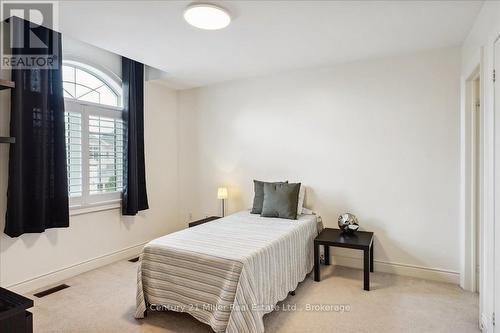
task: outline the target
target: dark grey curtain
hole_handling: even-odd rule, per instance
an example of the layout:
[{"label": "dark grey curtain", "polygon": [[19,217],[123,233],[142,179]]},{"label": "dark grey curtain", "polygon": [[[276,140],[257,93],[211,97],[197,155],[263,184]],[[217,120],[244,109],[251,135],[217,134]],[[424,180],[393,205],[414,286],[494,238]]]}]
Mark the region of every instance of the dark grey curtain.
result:
[{"label": "dark grey curtain", "polygon": [[[47,54],[54,54],[56,63],[51,69],[12,69],[12,78],[16,86],[11,95],[11,113],[10,134],[16,138],[16,143],[10,146],[8,191],[5,233],[13,238],[25,233],[39,233],[48,228],[69,227],[68,193],[66,159],[64,109],[62,81],[62,61],[61,34],[41,26],[31,30],[43,43],[50,46],[46,51]],[[30,37],[29,22],[16,18],[10,18],[10,25],[14,38],[24,38],[26,42]],[[32,53],[28,47],[13,49],[13,56]]]},{"label": "dark grey curtain", "polygon": [[126,168],[124,175],[124,184],[122,210],[123,215],[136,215],[139,211],[149,209],[146,186],[145,169],[144,144],[144,65],[128,58],[122,57],[122,74],[124,105],[124,115],[127,125],[124,161]]}]

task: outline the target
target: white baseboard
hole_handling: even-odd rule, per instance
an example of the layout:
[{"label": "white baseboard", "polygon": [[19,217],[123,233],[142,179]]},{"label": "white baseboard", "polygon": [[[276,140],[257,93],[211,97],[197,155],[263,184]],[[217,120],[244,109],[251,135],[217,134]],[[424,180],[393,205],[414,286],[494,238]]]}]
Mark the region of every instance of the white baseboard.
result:
[{"label": "white baseboard", "polygon": [[[25,294],[44,287],[58,283],[64,280],[91,270],[122,260],[136,256],[140,254],[146,242],[125,249],[84,261],[80,263],[23,281],[5,287],[20,294]],[[382,272],[431,280],[459,284],[459,273],[452,271],[441,269],[431,268],[405,264],[393,263],[376,260],[374,260],[374,270],[377,272]],[[331,256],[331,263],[337,265],[361,269],[362,267],[362,258],[357,258],[339,255]]]},{"label": "white baseboard", "polygon": [[6,288],[14,292],[22,294],[26,294],[38,289],[58,283],[62,281],[91,270],[122,260],[136,256],[141,253],[143,248],[146,243],[136,245],[111,253],[84,261],[74,265],[61,269],[57,270],[5,287]]},{"label": "white baseboard", "polygon": [[[458,272],[442,269],[425,267],[421,266],[387,262],[378,260],[374,260],[374,271],[419,278],[429,280],[458,284],[460,275]],[[336,265],[362,269],[363,267],[363,262],[362,258],[358,258],[339,255],[331,256],[331,263]]]}]

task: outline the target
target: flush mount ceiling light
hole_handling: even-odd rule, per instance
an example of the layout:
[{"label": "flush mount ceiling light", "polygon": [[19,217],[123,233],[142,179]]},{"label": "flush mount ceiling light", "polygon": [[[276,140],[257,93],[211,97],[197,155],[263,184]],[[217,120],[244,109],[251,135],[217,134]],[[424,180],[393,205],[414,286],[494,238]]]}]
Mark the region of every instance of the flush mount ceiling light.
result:
[{"label": "flush mount ceiling light", "polygon": [[193,26],[201,29],[210,30],[216,30],[224,28],[228,26],[231,21],[231,18],[227,10],[221,7],[211,4],[202,4],[199,3],[188,6],[184,13],[184,18],[187,22]]}]

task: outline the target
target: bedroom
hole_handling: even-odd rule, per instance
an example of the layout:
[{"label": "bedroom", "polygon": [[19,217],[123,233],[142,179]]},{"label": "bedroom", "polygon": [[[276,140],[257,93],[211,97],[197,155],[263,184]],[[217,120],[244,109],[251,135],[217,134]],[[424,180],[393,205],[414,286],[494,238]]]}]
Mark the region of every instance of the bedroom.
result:
[{"label": "bedroom", "polygon": [[[187,1],[2,1],[2,21],[14,15],[33,22],[35,26],[14,18],[2,24],[2,42],[19,41],[19,34],[3,32],[33,30],[39,40],[60,41],[50,52],[61,52],[54,68],[19,67],[19,54],[2,50],[1,84],[15,84],[0,91],[0,138],[0,164],[0,287],[22,296],[27,303],[16,312],[34,332],[240,332],[366,331],[497,332],[493,317],[500,302],[498,280],[500,228],[495,228],[497,178],[497,88],[492,79],[500,32],[500,3],[496,1],[212,1],[206,3]],[[177,305],[165,292],[220,295],[232,277],[205,282],[195,263],[227,266],[245,286],[231,286],[229,306],[244,299],[247,305],[267,308],[247,311],[220,309],[218,300],[199,301],[196,294]],[[174,267],[160,274],[169,284],[153,291],[151,256],[164,256],[164,264],[182,253],[182,280]],[[346,213],[352,228],[360,227],[355,233],[332,234]],[[64,107],[53,118],[45,99],[63,101]],[[34,73],[56,73],[57,80],[30,81]],[[50,116],[41,118],[46,131],[36,133],[38,108]],[[32,84],[45,85],[40,98],[33,97]],[[143,319],[137,302],[149,306]],[[165,299],[154,305],[155,292],[161,292]],[[64,126],[64,133],[54,130],[52,121]],[[45,89],[56,83],[56,98]],[[159,248],[178,251],[154,255]],[[302,215],[298,198],[304,198]],[[257,215],[249,212],[258,203]]]}]

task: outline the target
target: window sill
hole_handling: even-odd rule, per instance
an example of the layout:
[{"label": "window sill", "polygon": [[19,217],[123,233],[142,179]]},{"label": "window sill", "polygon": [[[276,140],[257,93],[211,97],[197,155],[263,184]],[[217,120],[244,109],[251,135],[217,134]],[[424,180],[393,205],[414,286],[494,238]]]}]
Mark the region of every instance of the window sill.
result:
[{"label": "window sill", "polygon": [[111,202],[87,206],[76,206],[70,207],[69,214],[71,216],[75,216],[102,211],[118,209],[122,206],[120,201],[113,201]]}]

